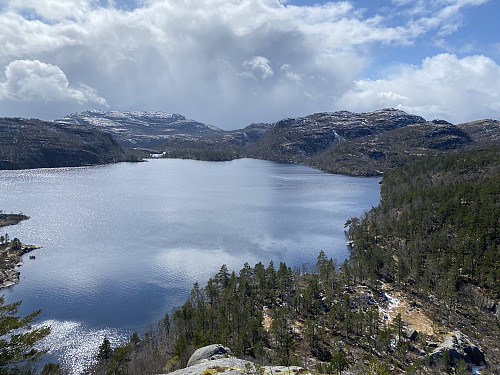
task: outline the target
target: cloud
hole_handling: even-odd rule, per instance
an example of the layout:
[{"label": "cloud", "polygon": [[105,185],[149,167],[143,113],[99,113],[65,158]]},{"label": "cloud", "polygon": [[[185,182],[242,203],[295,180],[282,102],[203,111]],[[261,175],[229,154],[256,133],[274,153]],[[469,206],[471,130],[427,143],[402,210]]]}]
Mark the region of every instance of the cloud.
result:
[{"label": "cloud", "polygon": [[[334,105],[368,71],[377,47],[395,45],[406,48],[428,32],[449,33],[465,7],[480,4],[486,0],[398,0],[398,17],[381,14],[368,18],[349,1],[326,2],[316,6],[293,6],[284,1],[268,0],[211,0],[197,1],[141,0],[133,10],[126,10],[121,1],[71,0],[4,0],[5,6],[0,14],[0,64],[6,71],[15,68],[14,61],[28,77],[5,78],[1,95],[30,103],[45,89],[45,97],[51,98],[41,110],[40,117],[58,118],[72,111],[107,104],[116,110],[161,110],[180,113],[192,118],[226,128],[242,127],[253,121],[276,121],[283,117],[337,109]],[[75,104],[70,108],[56,103],[63,97]],[[36,69],[19,61],[44,62]],[[0,111],[12,113],[13,109],[0,103]],[[18,115],[23,115],[23,106],[17,106]],[[45,77],[42,72],[53,72]]]},{"label": "cloud", "polygon": [[[38,19],[28,19],[12,12],[0,15],[0,43],[6,47],[0,53],[0,64],[8,65],[12,60],[38,60],[62,68],[70,82],[84,82],[98,91],[113,109],[154,109],[176,112],[224,127],[240,127],[254,121],[275,121],[285,116],[304,114],[331,107],[336,91],[347,88],[364,67],[365,61],[351,45],[388,37],[400,38],[395,32],[376,31],[382,26],[371,23],[363,25],[349,3],[328,3],[320,7],[305,7],[285,6],[273,0],[251,0],[245,1],[207,0],[203,2],[189,1],[150,1],[144,6],[129,12],[111,7],[92,7],[83,17],[66,19],[51,23]],[[54,117],[65,115],[60,106]],[[354,32],[358,25],[363,26],[361,32]]]},{"label": "cloud", "polygon": [[243,64],[244,67],[249,69],[252,71],[259,73],[262,79],[265,79],[274,75],[274,73],[271,67],[270,62],[267,58],[260,56],[254,56],[252,59],[246,60]]},{"label": "cloud", "polygon": [[460,28],[463,22],[463,15],[462,10],[467,7],[483,5],[489,0],[417,0],[406,13],[412,19],[409,23],[409,28],[413,35],[417,36],[426,33],[430,30],[437,30],[437,35],[441,37],[452,34]]},{"label": "cloud", "polygon": [[80,104],[91,102],[100,105],[106,105],[106,101],[102,98],[98,96],[95,90],[83,84],[79,84],[76,88],[70,85],[63,71],[57,66],[41,62],[37,60],[17,60],[10,63],[5,69],[5,80],[0,83],[0,100],[9,100],[25,102],[51,102],[74,101]]},{"label": "cloud", "polygon": [[91,3],[97,1],[81,0],[16,0],[8,2],[8,9],[17,12],[23,12],[32,18],[38,17],[48,21],[57,21],[69,18],[78,18],[82,16],[91,9]]},{"label": "cloud", "polygon": [[486,113],[491,117],[500,117],[500,67],[490,58],[480,55],[466,57],[461,59],[452,54],[441,54],[436,56],[424,59],[420,66],[403,65],[387,79],[373,81],[369,80],[359,80],[355,82],[355,88],[349,91],[337,100],[337,106],[351,110],[364,111],[385,107],[395,107],[409,112],[418,114],[428,119],[439,118],[454,122],[462,122],[484,118]]}]

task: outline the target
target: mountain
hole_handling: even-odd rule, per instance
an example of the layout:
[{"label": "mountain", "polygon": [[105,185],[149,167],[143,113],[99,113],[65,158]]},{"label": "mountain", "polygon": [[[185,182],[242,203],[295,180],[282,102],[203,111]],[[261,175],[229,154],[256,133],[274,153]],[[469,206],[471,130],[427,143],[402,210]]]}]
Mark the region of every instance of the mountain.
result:
[{"label": "mountain", "polygon": [[90,110],[84,112],[71,114],[57,121],[62,123],[92,126],[111,133],[124,147],[153,148],[163,144],[167,141],[172,140],[190,140],[209,139],[224,131],[213,126],[192,120],[186,119],[183,115],[154,111],[110,111]]},{"label": "mountain", "polygon": [[500,141],[500,121],[489,119],[485,119],[456,125],[462,130],[468,133],[471,138],[476,142],[487,143],[494,143],[498,144]]},{"label": "mountain", "polygon": [[[498,144],[500,140],[500,122],[493,120],[483,120],[457,125],[441,120],[426,121],[423,117],[408,114],[403,111],[394,109],[384,109],[367,113],[353,113],[345,111],[329,113],[320,113],[298,118],[288,118],[271,125],[267,131],[261,134],[261,138],[248,142],[234,151],[239,157],[247,157],[299,163],[330,172],[354,175],[379,175],[425,155],[440,155]],[[219,142],[219,138],[214,138],[211,142]]]},{"label": "mountain", "polygon": [[402,111],[394,109],[383,109],[369,113],[353,113],[345,111],[314,114],[306,117],[288,118],[278,122],[258,141],[246,148],[249,153],[259,157],[267,157],[291,161],[300,162],[306,157],[310,157],[323,151],[337,144],[347,141],[351,141],[365,137],[375,138],[380,134],[413,124],[425,122],[422,117],[408,114]]},{"label": "mountain", "polygon": [[370,175],[377,175],[391,170],[409,161],[427,155],[438,155],[457,151],[466,148],[483,144],[481,141],[475,141],[468,133],[457,126],[442,120],[434,120],[411,124],[381,133],[375,136],[365,136],[354,139],[348,140],[313,156],[309,162],[310,165],[323,170],[340,173]]},{"label": "mountain", "polygon": [[130,155],[123,149],[111,135],[92,127],[59,123],[48,122],[35,119],[7,118],[0,118],[0,169],[22,169],[56,167],[67,167],[103,164],[114,162],[133,160]]},{"label": "mountain", "polygon": [[214,140],[219,140],[223,143],[229,144],[235,146],[241,147],[259,140],[272,128],[273,128],[274,124],[264,123],[254,123],[244,128],[225,132],[217,136]]},{"label": "mountain", "polygon": [[500,121],[482,120],[457,125],[441,120],[427,121],[423,118],[397,109],[387,108],[367,113],[356,113],[345,111],[318,113],[303,117],[286,118],[274,123],[256,123],[241,129],[227,131],[186,118],[178,114],[159,112],[123,112],[94,110],[70,115],[59,121],[69,124],[90,125],[111,132],[124,147],[145,148],[169,157],[219,161],[245,157],[299,163],[330,172],[357,175],[380,175],[421,156],[445,154],[471,148],[478,148],[500,142]]}]

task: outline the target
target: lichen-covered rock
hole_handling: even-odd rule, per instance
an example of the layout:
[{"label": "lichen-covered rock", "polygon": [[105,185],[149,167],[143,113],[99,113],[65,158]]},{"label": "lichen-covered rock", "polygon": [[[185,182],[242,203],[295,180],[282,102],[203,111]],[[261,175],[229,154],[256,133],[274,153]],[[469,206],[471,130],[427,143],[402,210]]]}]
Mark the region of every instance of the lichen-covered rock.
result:
[{"label": "lichen-covered rock", "polygon": [[212,360],[230,357],[232,355],[230,349],[219,344],[214,344],[197,349],[190,358],[187,365],[188,367],[193,365],[203,360]]},{"label": "lichen-covered rock", "polygon": [[204,359],[199,362],[185,368],[170,373],[170,375],[216,375],[220,374],[227,375],[305,375],[311,374],[310,372],[301,367],[293,366],[286,367],[284,366],[261,366],[248,361],[232,357],[224,358],[211,360],[209,359]]}]

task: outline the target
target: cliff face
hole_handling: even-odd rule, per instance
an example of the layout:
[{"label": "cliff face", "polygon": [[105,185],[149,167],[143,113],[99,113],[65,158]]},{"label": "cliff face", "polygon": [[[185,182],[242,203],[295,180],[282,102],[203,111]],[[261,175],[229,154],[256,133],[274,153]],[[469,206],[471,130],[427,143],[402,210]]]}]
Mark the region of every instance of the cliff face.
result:
[{"label": "cliff face", "polygon": [[0,118],[0,169],[22,169],[56,167],[68,167],[103,164],[122,161],[129,161],[130,157],[111,135],[95,128],[66,124],[46,122],[34,119]]}]

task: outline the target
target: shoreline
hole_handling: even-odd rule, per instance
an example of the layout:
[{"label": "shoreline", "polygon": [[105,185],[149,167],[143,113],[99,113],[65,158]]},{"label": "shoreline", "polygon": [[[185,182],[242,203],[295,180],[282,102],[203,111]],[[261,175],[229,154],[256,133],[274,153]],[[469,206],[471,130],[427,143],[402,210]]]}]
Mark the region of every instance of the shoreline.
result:
[{"label": "shoreline", "polygon": [[[22,256],[34,250],[42,248],[41,246],[29,245],[24,244],[17,238],[10,240],[8,234],[0,236],[0,289],[10,287],[20,282],[20,272],[18,269],[23,263]],[[28,216],[21,214],[7,214],[0,211],[0,227],[15,225],[24,220],[30,219]]]},{"label": "shoreline", "polygon": [[21,221],[29,219],[29,216],[27,216],[23,214],[7,214],[0,211],[0,227],[15,225],[21,222]]},{"label": "shoreline", "polygon": [[41,249],[41,246],[30,245],[22,244],[16,239],[0,245],[0,289],[7,288],[20,282],[20,272],[18,269],[23,263],[22,256],[34,250]]}]

